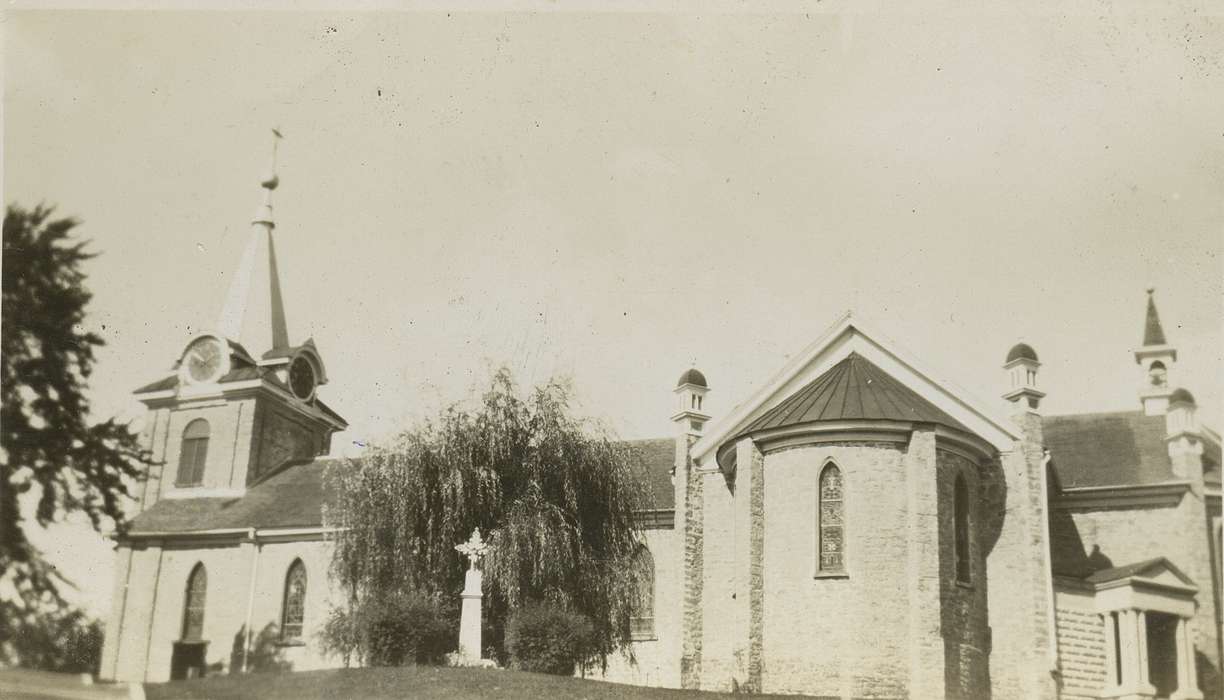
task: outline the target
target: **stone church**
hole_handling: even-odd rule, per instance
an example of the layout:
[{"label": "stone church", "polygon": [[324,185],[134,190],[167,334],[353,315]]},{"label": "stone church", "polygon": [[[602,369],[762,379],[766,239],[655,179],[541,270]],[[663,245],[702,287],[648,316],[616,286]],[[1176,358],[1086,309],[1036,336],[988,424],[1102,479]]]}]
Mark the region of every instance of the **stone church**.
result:
[{"label": "stone church", "polygon": [[[674,391],[674,436],[633,442],[647,462],[654,508],[639,515],[643,544],[638,563],[649,575],[634,622],[633,660],[615,657],[605,674],[609,680],[672,687],[875,698],[1219,698],[1221,653],[1221,437],[1202,424],[1149,290],[1141,344],[1130,356],[1102,357],[1101,362],[1135,362],[1136,410],[1059,416],[1042,415],[1038,352],[1022,343],[1003,354],[1000,406],[980,405],[853,316],[844,317],[724,416],[706,413],[707,380],[696,368],[683,372]],[[156,461],[141,485],[139,511],[127,533],[117,536],[112,612],[106,630],[102,676],[125,681],[156,681],[272,668],[302,670],[340,665],[320,651],[317,636],[332,602],[344,599],[329,581],[330,535],[324,516],[323,472],[345,464],[323,458],[346,423],[320,396],[328,378],[321,348],[289,336],[276,261],[271,195],[279,183],[273,174],[262,183],[265,193],[216,330],[190,339],[168,375],[135,391],[148,410],[144,438]]]}]

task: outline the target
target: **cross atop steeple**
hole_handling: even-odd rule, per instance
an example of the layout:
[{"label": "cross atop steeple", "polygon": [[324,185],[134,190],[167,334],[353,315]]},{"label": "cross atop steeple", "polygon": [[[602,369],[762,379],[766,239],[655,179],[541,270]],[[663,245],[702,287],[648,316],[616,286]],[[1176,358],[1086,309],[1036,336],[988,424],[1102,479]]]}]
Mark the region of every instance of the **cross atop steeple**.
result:
[{"label": "cross atop steeple", "polygon": [[[275,225],[271,200],[272,194],[279,185],[276,163],[278,143],[284,136],[274,127],[269,171],[259,183],[264,190],[263,202],[259,207],[252,221],[250,238],[230,285],[227,297],[217,325],[223,335],[242,344],[257,356],[263,353],[290,347],[273,235]],[[266,290],[266,297],[260,290]]]}]

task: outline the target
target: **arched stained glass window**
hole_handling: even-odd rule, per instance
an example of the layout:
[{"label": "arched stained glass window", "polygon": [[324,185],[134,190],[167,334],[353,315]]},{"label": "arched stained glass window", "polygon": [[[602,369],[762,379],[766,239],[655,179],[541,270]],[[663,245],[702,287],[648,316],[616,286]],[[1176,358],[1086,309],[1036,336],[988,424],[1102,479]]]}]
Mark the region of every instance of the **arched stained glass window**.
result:
[{"label": "arched stained glass window", "polygon": [[288,641],[296,641],[302,638],[307,579],[305,566],[300,559],[296,559],[289,567],[285,584],[281,631],[282,639]]},{"label": "arched stained glass window", "polygon": [[191,486],[197,486],[203,484],[204,469],[206,461],[210,430],[208,422],[203,419],[197,419],[190,422],[184,430],[175,485],[180,487]]},{"label": "arched stained glass window", "polygon": [[646,547],[641,547],[633,558],[633,564],[638,584],[630,620],[632,637],[640,639],[645,638],[653,638],[655,634],[655,618],[654,614],[655,602],[655,566],[653,557]]},{"label": "arched stained glass window", "polygon": [[182,641],[200,641],[202,637],[206,599],[207,583],[207,576],[205,568],[202,563],[197,563],[189,575],[186,590],[182,631]]},{"label": "arched stained glass window", "polygon": [[971,582],[971,559],[969,510],[970,506],[968,489],[963,475],[958,474],[955,479],[954,492],[954,507],[955,567],[957,580],[964,583]]},{"label": "arched stained glass window", "polygon": [[821,472],[819,479],[818,528],[818,572],[823,573],[844,572],[844,547],[845,543],[844,528],[844,496],[842,475],[840,470],[834,463],[828,463]]}]

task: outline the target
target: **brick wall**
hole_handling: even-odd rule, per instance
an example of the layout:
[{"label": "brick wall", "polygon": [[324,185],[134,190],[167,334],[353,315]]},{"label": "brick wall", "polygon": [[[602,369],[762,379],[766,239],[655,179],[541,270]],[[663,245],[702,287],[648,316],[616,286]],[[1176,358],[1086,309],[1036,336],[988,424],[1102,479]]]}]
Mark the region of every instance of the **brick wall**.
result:
[{"label": "brick wall", "polygon": [[175,484],[184,430],[191,421],[202,418],[208,421],[210,432],[202,487],[212,489],[244,487],[246,471],[252,444],[251,437],[255,411],[255,398],[233,401],[215,400],[172,411],[161,409],[149,415],[154,424],[152,437],[155,459],[164,460],[164,465],[151,467],[151,478],[146,488],[145,509],[175,488]]}]

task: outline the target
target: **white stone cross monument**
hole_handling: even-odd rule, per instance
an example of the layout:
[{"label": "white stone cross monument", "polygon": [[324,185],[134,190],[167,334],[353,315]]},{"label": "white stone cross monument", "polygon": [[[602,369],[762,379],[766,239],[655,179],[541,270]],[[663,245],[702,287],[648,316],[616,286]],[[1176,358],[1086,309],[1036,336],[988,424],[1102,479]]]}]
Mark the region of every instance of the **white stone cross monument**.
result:
[{"label": "white stone cross monument", "polygon": [[459,642],[459,657],[461,661],[474,664],[480,662],[482,651],[482,573],[477,567],[478,562],[488,549],[488,545],[483,541],[477,527],[467,542],[458,545],[454,548],[469,559],[469,566],[465,578],[465,587],[461,595],[462,601]]}]

